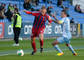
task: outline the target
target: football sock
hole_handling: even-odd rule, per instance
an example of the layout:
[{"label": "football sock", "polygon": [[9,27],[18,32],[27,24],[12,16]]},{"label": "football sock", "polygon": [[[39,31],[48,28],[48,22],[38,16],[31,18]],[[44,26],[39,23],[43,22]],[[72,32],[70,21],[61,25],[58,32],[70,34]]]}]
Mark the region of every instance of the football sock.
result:
[{"label": "football sock", "polygon": [[40,48],[43,48],[43,40],[40,40]]},{"label": "football sock", "polygon": [[71,53],[75,53],[75,52],[71,45],[68,46],[68,48],[73,52]]},{"label": "football sock", "polygon": [[35,53],[36,51],[36,44],[34,40],[32,43],[32,47],[34,51]]},{"label": "football sock", "polygon": [[60,46],[56,45],[54,47],[59,53],[63,53],[59,47]]},{"label": "football sock", "polygon": [[40,52],[42,53],[43,52],[43,48],[40,48]]}]

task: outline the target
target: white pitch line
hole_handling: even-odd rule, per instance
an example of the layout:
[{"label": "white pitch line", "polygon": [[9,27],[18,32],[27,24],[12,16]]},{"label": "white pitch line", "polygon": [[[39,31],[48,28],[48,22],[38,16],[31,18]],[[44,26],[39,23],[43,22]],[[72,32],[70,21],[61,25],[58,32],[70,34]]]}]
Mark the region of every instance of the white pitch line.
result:
[{"label": "white pitch line", "polygon": [[0,55],[1,56],[5,56],[10,54],[4,54]]}]

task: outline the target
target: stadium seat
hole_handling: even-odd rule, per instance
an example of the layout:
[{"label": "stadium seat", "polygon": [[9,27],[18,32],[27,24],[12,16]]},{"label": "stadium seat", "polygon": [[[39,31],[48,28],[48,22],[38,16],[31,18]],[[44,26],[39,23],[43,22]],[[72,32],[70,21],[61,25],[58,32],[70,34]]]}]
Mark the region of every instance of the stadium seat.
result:
[{"label": "stadium seat", "polygon": [[[1,2],[5,3],[6,4],[6,8],[7,10],[8,3],[17,4],[18,8],[20,9],[20,13],[22,17],[23,21],[29,21],[33,22],[34,21],[34,17],[31,15],[29,15],[23,12],[24,8],[23,7],[23,0],[21,0],[20,4],[19,2],[20,1],[6,1],[6,2],[3,0],[4,1],[0,1]],[[64,1],[63,4],[65,7],[69,7],[69,12],[70,18],[73,18],[77,21],[81,23],[83,23],[84,21],[83,22],[84,16],[84,14],[80,14],[80,13],[74,11],[74,6],[68,4],[70,3],[68,1]],[[56,3],[57,5],[57,0],[53,0],[52,3],[53,4],[47,4],[47,8],[49,6],[53,6],[54,7],[52,11],[52,13],[56,11],[57,13],[57,17],[59,18],[62,8],[58,7],[57,7]],[[44,5],[46,4],[42,1],[40,1],[39,5],[35,7],[35,6],[32,8],[36,9],[40,9],[42,5]],[[2,20],[0,21],[4,21],[6,22],[9,20],[6,19]],[[8,20],[6,21],[4,20]],[[20,5],[20,8],[19,6]],[[29,17],[29,18],[28,19],[28,17]]]}]

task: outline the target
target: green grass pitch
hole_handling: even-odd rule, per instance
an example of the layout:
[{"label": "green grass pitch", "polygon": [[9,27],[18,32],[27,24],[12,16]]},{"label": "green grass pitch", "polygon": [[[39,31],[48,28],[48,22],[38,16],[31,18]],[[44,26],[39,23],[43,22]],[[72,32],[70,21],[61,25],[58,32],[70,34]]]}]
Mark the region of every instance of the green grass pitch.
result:
[{"label": "green grass pitch", "polygon": [[[30,40],[26,40],[20,41],[20,46],[18,47],[14,47],[11,45],[15,42],[13,40],[9,41],[7,41],[1,40],[0,43],[0,60],[84,60],[84,38],[75,38],[71,39],[71,44],[75,50],[78,54],[78,56],[73,56],[71,52],[70,50],[69,52],[69,50],[66,46],[65,44],[60,44],[59,47],[63,50],[64,54],[63,56],[56,56],[57,52],[58,53],[53,47],[51,44],[54,40],[57,40],[55,39],[44,39],[44,52],[41,54],[39,50],[40,50],[39,47],[40,47],[39,40],[36,40],[36,45],[37,49],[38,49],[36,54],[32,56],[30,55],[32,51],[31,45],[31,41]],[[24,51],[25,55],[23,56],[17,56],[16,52],[17,52],[18,49],[21,49],[21,47]]]}]

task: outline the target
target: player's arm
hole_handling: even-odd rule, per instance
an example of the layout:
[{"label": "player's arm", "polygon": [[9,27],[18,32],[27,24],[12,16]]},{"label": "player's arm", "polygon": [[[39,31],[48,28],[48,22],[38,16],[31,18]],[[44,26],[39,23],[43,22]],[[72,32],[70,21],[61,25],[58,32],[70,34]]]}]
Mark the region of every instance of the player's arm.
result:
[{"label": "player's arm", "polygon": [[28,14],[32,14],[32,12],[25,10],[23,10],[24,12]]},{"label": "player's arm", "polygon": [[49,26],[52,22],[52,20],[50,16],[47,16],[49,24],[48,22],[48,24]]},{"label": "player's arm", "polygon": [[32,12],[25,10],[24,11],[25,13],[30,14],[34,16],[36,16],[40,13],[36,12]]},{"label": "player's arm", "polygon": [[53,16],[55,20],[51,20],[55,23],[62,24],[64,22],[62,20],[58,20],[55,16]]}]

